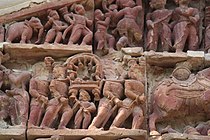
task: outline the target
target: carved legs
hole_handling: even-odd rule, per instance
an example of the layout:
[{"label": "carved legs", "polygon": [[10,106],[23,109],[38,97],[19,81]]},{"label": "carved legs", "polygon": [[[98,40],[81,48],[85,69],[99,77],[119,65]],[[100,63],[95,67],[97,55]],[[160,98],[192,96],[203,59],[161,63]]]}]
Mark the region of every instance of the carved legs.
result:
[{"label": "carved legs", "polygon": [[45,43],[49,43],[52,42],[56,35],[56,33],[55,29],[50,29],[47,33],[45,40]]},{"label": "carved legs", "polygon": [[74,28],[73,26],[73,30],[71,35],[69,39],[68,45],[74,44],[77,43],[77,42],[81,36],[82,34],[82,29],[79,28],[75,26]]},{"label": "carved legs", "polygon": [[115,43],[115,39],[112,35],[108,34],[106,36],[108,41],[108,45],[110,49],[114,49]]},{"label": "carved legs", "polygon": [[48,106],[46,110],[46,112],[42,121],[41,125],[39,125],[43,128],[47,128],[51,127],[53,122],[56,118],[61,107],[61,105],[56,105],[58,106],[54,105],[50,105],[52,106]]},{"label": "carved legs", "polygon": [[135,106],[133,110],[133,116],[132,129],[140,129],[141,126],[144,120],[143,111],[140,106]]},{"label": "carved legs", "polygon": [[57,31],[56,36],[54,43],[56,44],[59,44],[61,42],[62,38],[62,32],[58,32]]},{"label": "carved legs", "polygon": [[74,122],[75,124],[75,129],[79,129],[81,127],[81,123],[83,118],[83,110],[81,107],[77,113],[76,113]]},{"label": "carved legs", "polygon": [[93,34],[92,32],[87,30],[83,30],[83,35],[84,37],[82,41],[81,45],[84,45],[91,44],[92,40]]},{"label": "carved legs", "polygon": [[66,126],[70,120],[73,115],[73,111],[70,106],[66,106],[66,108],[65,106],[62,112],[62,115],[59,126],[57,127],[60,129],[65,129],[66,127]]},{"label": "carved legs", "polygon": [[121,50],[121,48],[125,47],[129,44],[128,39],[126,36],[122,36],[118,41],[116,45],[117,50]]},{"label": "carved legs", "polygon": [[184,22],[182,26],[182,23],[177,23],[179,24],[175,25],[173,32],[174,38],[174,44],[173,46],[176,50],[176,52],[182,52],[184,50],[185,44],[189,34],[189,28],[188,30],[187,25],[184,26],[185,23]]},{"label": "carved legs", "polygon": [[96,129],[102,127],[102,125],[106,118],[108,113],[110,110],[110,108],[103,107],[99,107],[98,110],[97,116],[95,117],[94,118],[88,129]]},{"label": "carved legs", "polygon": [[161,135],[157,132],[156,128],[156,124],[155,124],[157,119],[160,117],[154,112],[149,116],[149,123],[150,135]]},{"label": "carved legs", "polygon": [[150,29],[148,32],[147,37],[147,50],[150,50],[157,51],[158,42],[158,38],[157,29],[156,28],[152,28],[154,29]]},{"label": "carved legs", "polygon": [[91,116],[90,112],[83,112],[84,118],[83,120],[82,129],[87,129],[91,121]]},{"label": "carved legs", "polygon": [[188,49],[191,50],[195,51],[198,50],[198,37],[196,28],[194,26],[190,26],[189,29],[190,31],[188,39],[189,40],[188,43],[189,41],[189,45]]},{"label": "carved legs", "polygon": [[114,120],[110,128],[111,130],[111,128],[120,127],[130,115],[132,112],[130,111],[133,111],[128,109],[122,108],[120,108],[117,115]]},{"label": "carved legs", "polygon": [[31,105],[30,114],[28,122],[28,127],[39,126],[39,124],[41,120],[42,115],[44,112],[44,107],[41,106],[43,105],[38,104],[40,105]]}]

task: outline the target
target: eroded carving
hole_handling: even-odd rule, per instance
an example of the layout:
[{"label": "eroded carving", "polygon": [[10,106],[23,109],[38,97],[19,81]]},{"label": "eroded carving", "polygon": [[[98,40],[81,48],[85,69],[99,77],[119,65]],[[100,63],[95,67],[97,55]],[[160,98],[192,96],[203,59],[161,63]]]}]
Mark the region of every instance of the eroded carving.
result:
[{"label": "eroded carving", "polygon": [[42,35],[44,30],[43,26],[41,22],[38,18],[33,17],[29,20],[30,21],[26,20],[22,22],[18,22],[11,25],[9,27],[7,31],[7,37],[6,41],[11,43],[12,42],[16,39],[20,40],[20,43],[29,43],[31,42],[30,38],[31,39],[33,35],[33,32],[38,31],[38,37],[36,42],[34,43],[40,43]]},{"label": "eroded carving", "polygon": [[96,129],[103,128],[106,124],[110,117],[117,108],[122,105],[122,101],[120,99],[124,98],[123,97],[123,87],[122,83],[118,82],[110,81],[106,81],[104,86],[103,93],[104,97],[100,99],[97,113],[96,118],[95,116],[92,122],[89,127],[89,129]]},{"label": "eroded carving", "polygon": [[[68,27],[66,23],[62,22],[60,19],[60,17],[57,11],[55,10],[50,10],[52,9],[48,10],[48,20],[44,27],[45,29],[49,29],[45,38],[45,43],[55,42],[53,43],[57,44],[60,43],[62,40],[62,31],[63,31]],[[51,29],[48,28],[52,27],[51,28]]]},{"label": "eroded carving", "polygon": [[[119,19],[119,21],[116,28],[113,32],[118,32],[120,37],[118,41],[117,42],[116,46],[117,50],[119,50],[123,47],[131,46],[135,46],[139,44],[142,38],[142,32],[138,24],[137,23],[137,18],[140,11],[141,13],[142,7],[143,6],[135,6],[135,3],[131,3],[127,2],[123,4],[122,3],[123,9],[119,11],[120,12],[115,11],[111,14],[113,14],[115,19]],[[143,22],[142,20],[141,22]]]},{"label": "eroded carving", "polygon": [[66,68],[62,66],[58,65],[56,65],[53,69],[53,78],[50,83],[49,88],[51,94],[51,98],[48,103],[47,106],[45,114],[41,123],[40,127],[45,128],[53,128],[56,126],[52,124],[58,116],[61,116],[60,122],[58,126],[59,129],[64,129],[70,120],[73,114],[73,110],[71,108],[69,104],[68,97],[68,91],[69,83],[65,80]]},{"label": "eroded carving", "polygon": [[30,114],[28,122],[28,128],[39,126],[41,122],[43,115],[46,109],[46,107],[48,103],[48,96],[50,92],[49,89],[49,81],[45,80],[43,80],[36,78],[32,78],[30,81],[29,92],[31,96],[30,110]]},{"label": "eroded carving", "polygon": [[[203,114],[206,116],[209,112],[209,85],[208,87],[209,79],[209,68],[199,71],[196,75],[192,74],[190,69],[190,65],[185,64],[181,64],[176,67],[173,72],[170,78],[165,79],[161,81],[154,91],[152,100],[153,106],[153,111],[149,118],[149,126],[151,135],[158,135],[157,128],[157,123],[170,118],[170,119],[190,116],[191,117],[199,113]],[[201,134],[192,126],[190,126],[185,128],[185,133],[194,133]],[[170,127],[168,127],[163,130],[169,132],[178,132]],[[199,125],[198,128],[199,130]]]},{"label": "eroded carving", "polygon": [[190,0],[176,0],[176,3],[179,4],[179,8],[178,6],[174,11],[173,16],[173,22],[172,24],[173,28],[174,44],[173,46],[176,50],[176,52],[182,52],[188,43],[188,45],[187,50],[198,50],[198,45],[199,41],[198,32],[199,31],[198,27],[200,18],[198,9],[196,8],[188,7]]},{"label": "eroded carving", "polygon": [[109,51],[113,51],[115,43],[115,37],[114,39],[113,35],[109,34],[107,30],[109,27],[109,26],[111,19],[111,15],[108,13],[104,15],[101,10],[97,9],[95,12],[95,17],[96,23],[95,27],[96,29],[95,36],[94,40],[95,38],[95,44],[97,44],[93,46],[96,46],[96,50],[102,50],[103,52],[103,54],[107,54]]},{"label": "eroded carving", "polygon": [[118,113],[113,122],[110,128],[121,127],[127,118],[132,114],[133,119],[131,129],[140,129],[141,126],[144,120],[144,114],[141,104],[144,104],[145,102],[144,89],[145,91],[144,84],[143,85],[142,82],[135,80],[126,80],[125,83],[125,94],[126,98],[122,101],[123,106],[119,108]]},{"label": "eroded carving", "polygon": [[73,9],[75,13],[72,13],[72,12],[68,15],[66,15],[72,18],[73,19],[68,18],[70,19],[66,20],[72,24],[64,31],[63,35],[63,39],[65,38],[67,33],[71,30],[72,30],[71,33],[68,43],[68,45],[79,43],[79,40],[82,36],[83,38],[81,42],[81,45],[84,45],[91,44],[92,36],[93,36],[92,31],[87,27],[91,27],[92,25],[92,20],[90,20],[86,17],[84,16],[86,11],[85,10],[83,6],[84,5],[78,4],[73,4],[71,8]]},{"label": "eroded carving", "polygon": [[5,29],[1,23],[0,25],[0,42],[4,42],[5,36]]},{"label": "eroded carving", "polygon": [[[159,45],[157,44],[161,44],[159,48],[163,51],[170,51],[168,50],[172,47],[171,38],[171,29],[169,23],[170,20],[172,16],[172,10],[169,10],[165,8],[166,2],[166,0],[151,0],[150,5],[151,8],[155,9],[152,13],[148,13],[146,19],[147,19],[146,23],[147,23],[148,32],[147,37],[147,49],[150,50],[157,51]],[[162,43],[159,43],[160,42]]]},{"label": "eroded carving", "polygon": [[11,118],[13,123],[11,124],[14,125],[19,125],[24,128],[26,127],[26,124],[28,120],[29,106],[29,95],[27,91],[25,90],[27,89],[26,87],[29,82],[31,75],[30,73],[25,71],[23,72],[16,73],[9,69],[5,69],[4,71],[5,73],[8,78],[10,85],[10,89],[5,91],[7,96],[10,98],[10,103],[8,107],[11,109],[10,115],[11,113],[13,117]]},{"label": "eroded carving", "polygon": [[206,26],[205,33],[205,49],[208,53],[209,52],[210,46],[210,6],[207,6],[205,9],[205,22]]}]

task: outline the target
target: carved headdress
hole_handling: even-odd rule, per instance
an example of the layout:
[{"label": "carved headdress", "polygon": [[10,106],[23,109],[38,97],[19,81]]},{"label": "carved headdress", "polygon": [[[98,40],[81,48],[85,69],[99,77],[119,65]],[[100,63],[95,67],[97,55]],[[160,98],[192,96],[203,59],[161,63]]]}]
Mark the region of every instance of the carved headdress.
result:
[{"label": "carved headdress", "polygon": [[188,80],[191,74],[191,69],[192,67],[190,63],[186,62],[183,63],[178,63],[175,69],[173,70],[172,75],[174,77],[178,80],[183,81],[187,80],[187,78]]},{"label": "carved headdress", "polygon": [[180,1],[183,3],[189,4],[191,0],[175,0],[173,1],[177,4],[179,4]]},{"label": "carved headdress", "polygon": [[151,8],[157,9],[156,8],[156,7],[160,7],[161,5],[161,8],[163,4],[165,7],[166,3],[167,0],[150,0],[150,4],[149,2]]}]

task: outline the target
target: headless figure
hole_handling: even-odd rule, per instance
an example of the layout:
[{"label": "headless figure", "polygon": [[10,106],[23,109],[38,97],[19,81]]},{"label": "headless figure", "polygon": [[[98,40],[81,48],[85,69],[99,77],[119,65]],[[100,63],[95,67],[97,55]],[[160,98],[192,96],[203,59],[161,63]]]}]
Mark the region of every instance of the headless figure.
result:
[{"label": "headless figure", "polygon": [[30,83],[29,92],[32,97],[30,107],[30,114],[28,123],[28,127],[30,127],[39,126],[43,115],[47,105],[48,101],[48,96],[50,91],[49,90],[49,82],[44,80],[41,80],[34,78],[33,77],[30,81]]}]

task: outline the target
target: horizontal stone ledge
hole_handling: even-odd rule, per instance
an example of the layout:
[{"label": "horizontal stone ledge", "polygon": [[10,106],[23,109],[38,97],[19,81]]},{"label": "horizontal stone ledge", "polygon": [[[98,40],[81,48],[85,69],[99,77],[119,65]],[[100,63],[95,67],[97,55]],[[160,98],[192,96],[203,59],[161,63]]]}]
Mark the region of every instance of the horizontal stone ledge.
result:
[{"label": "horizontal stone ledge", "polygon": [[47,130],[41,129],[28,129],[27,134],[27,136],[28,140],[34,140],[37,138],[47,138],[53,135],[58,135],[63,136],[65,140],[80,140],[85,137],[90,137],[96,140],[114,140],[122,138],[129,138],[137,140],[146,140],[147,138],[147,131],[145,130],[138,129],[134,130],[130,129],[114,129],[105,131],[101,130],[97,130],[79,129],[65,129],[57,130],[45,129]]},{"label": "horizontal stone ledge", "polygon": [[0,139],[3,140],[12,140],[10,139],[18,140],[22,140],[26,139],[25,132],[27,131],[25,129],[17,128],[18,129],[13,128],[9,128],[7,129],[0,129]]},{"label": "horizontal stone ledge", "polygon": [[196,135],[184,134],[172,133],[168,133],[170,134],[166,134],[162,135],[162,138],[160,139],[165,140],[187,140],[185,139],[190,140],[210,140],[210,136],[206,136]]},{"label": "horizontal stone ledge", "polygon": [[144,52],[144,56],[146,57],[146,62],[151,65],[154,65],[162,67],[174,67],[177,63],[187,61],[192,61],[190,60],[196,61],[194,60],[198,61],[195,63],[199,64],[201,63],[203,64],[205,60],[205,53],[202,51],[189,51],[185,53],[186,52],[178,53],[160,52],[155,52],[149,51],[151,52]]},{"label": "horizontal stone ledge", "polygon": [[68,57],[79,53],[92,53],[92,46],[88,45],[64,45],[60,44],[56,45],[50,44],[40,44],[42,45],[28,44],[13,43],[9,44],[5,44],[3,45],[3,49],[4,53],[8,53],[10,57],[11,60],[43,60],[45,56],[50,56],[54,58]]}]

